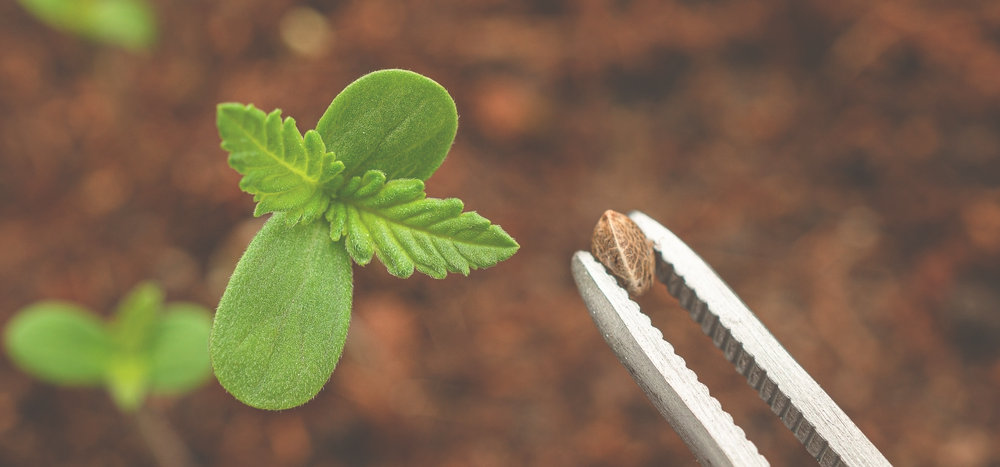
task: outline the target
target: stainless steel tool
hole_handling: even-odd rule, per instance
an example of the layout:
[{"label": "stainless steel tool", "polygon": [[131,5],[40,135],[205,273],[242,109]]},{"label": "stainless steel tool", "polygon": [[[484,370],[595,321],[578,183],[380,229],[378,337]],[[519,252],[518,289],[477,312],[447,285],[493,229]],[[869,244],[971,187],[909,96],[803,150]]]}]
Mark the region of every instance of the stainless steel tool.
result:
[{"label": "stainless steel tool", "polygon": [[[821,466],[877,466],[890,465],[883,455],[783,347],[750,310],[704,261],[673,233],[643,213],[636,211],[629,215],[655,247],[658,278],[731,362]],[[755,446],[684,362],[617,282],[589,252],[578,251],[573,255],[571,269],[581,296],[606,341],[654,405],[675,429],[703,465],[769,465]]]}]

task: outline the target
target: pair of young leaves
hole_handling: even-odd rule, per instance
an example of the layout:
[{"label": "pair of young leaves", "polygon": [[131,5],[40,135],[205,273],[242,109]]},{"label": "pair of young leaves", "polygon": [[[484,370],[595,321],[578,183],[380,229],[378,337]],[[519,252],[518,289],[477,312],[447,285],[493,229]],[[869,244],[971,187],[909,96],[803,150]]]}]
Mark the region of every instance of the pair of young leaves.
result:
[{"label": "pair of young leaves", "polygon": [[266,114],[250,105],[220,104],[217,121],[223,148],[230,152],[229,164],[243,175],[239,186],[258,202],[254,214],[275,213],[244,253],[219,304],[212,335],[211,352],[217,378],[240,401],[259,408],[280,409],[301,405],[316,395],[331,374],[343,348],[349,322],[352,292],[351,260],[365,266],[376,255],[391,274],[405,278],[416,270],[436,278],[493,265],[511,256],[520,246],[499,227],[473,212],[464,212],[461,200],[426,198],[423,183],[443,161],[457,131],[457,114],[453,100],[439,84],[414,72],[383,69],[360,78],[336,96],[314,130],[301,134],[292,118],[281,119],[280,110]]}]

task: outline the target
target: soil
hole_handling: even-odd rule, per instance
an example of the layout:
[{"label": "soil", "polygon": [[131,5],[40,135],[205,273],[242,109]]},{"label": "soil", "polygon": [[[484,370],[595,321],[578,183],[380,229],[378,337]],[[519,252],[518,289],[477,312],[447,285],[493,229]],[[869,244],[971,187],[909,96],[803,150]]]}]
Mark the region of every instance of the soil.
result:
[{"label": "soil", "polygon": [[[199,465],[239,466],[362,465],[694,465],[693,456],[617,361],[593,325],[568,272],[571,253],[588,247],[593,226],[605,209],[644,211],[678,234],[707,260],[895,465],[1000,465],[1000,177],[1000,2],[656,1],[349,1],[225,0],[217,2],[156,2],[161,38],[149,53],[132,53],[51,30],[11,2],[0,3],[0,323],[31,302],[48,298],[76,301],[107,317],[116,300],[142,279],[159,280],[172,300],[192,300],[213,308],[242,250],[261,223],[220,148],[213,120],[217,102],[238,101],[295,116],[302,129],[310,128],[345,84],[376,68],[408,68],[434,78],[452,93],[461,115],[456,145],[427,186],[431,197],[455,196],[512,234],[523,247],[511,260],[465,277],[396,279],[377,263],[355,270],[355,309],[345,354],[327,387],[304,407],[275,413],[244,407],[213,382],[182,398],[153,398],[148,405],[171,425]],[[101,390],[58,388],[32,380],[0,358],[0,465],[135,466],[156,464],[134,421],[119,414]],[[773,465],[808,465],[809,456],[661,286],[640,303]]]}]

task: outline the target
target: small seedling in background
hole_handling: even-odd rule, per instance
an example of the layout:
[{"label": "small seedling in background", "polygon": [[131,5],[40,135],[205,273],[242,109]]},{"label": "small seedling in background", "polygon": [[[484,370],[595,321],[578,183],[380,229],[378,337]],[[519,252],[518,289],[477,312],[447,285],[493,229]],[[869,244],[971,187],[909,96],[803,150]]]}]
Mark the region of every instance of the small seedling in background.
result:
[{"label": "small seedling in background", "polygon": [[406,279],[416,270],[435,278],[493,265],[512,256],[520,246],[503,230],[474,212],[464,212],[461,200],[426,198],[424,184],[445,158],[457,130],[456,105],[444,88],[426,77],[405,70],[383,70],[366,75],[348,86],[334,99],[314,129],[301,134],[292,118],[282,119],[279,109],[267,114],[251,105],[228,103],[218,105],[217,123],[224,149],[230,152],[229,165],[243,175],[239,188],[255,196],[255,215],[274,213],[243,254],[219,303],[211,338],[212,361],[217,379],[233,396],[250,406],[268,409],[284,409],[304,404],[316,395],[329,378],[344,348],[352,303],[352,260],[363,267],[376,255],[391,274]]},{"label": "small seedling in background", "polygon": [[199,305],[188,303],[163,303],[163,292],[153,283],[144,283],[137,286],[121,301],[113,318],[107,324],[87,310],[73,303],[54,301],[44,301],[33,304],[20,311],[6,326],[4,340],[7,353],[20,368],[43,381],[66,386],[105,386],[115,403],[122,411],[133,412],[139,409],[148,394],[180,394],[202,385],[211,374],[208,347],[211,321],[208,310]]},{"label": "small seedling in background", "polygon": [[95,40],[116,45],[133,50],[147,49],[155,41],[156,33],[155,15],[149,4],[143,0],[19,0],[23,7],[41,21],[56,29]]}]

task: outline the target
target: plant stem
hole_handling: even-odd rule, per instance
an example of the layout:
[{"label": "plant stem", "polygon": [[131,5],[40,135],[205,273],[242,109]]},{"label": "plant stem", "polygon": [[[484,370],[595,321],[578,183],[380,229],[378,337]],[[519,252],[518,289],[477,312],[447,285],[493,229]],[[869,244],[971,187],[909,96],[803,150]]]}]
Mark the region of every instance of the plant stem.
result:
[{"label": "plant stem", "polygon": [[195,465],[190,452],[184,442],[163,416],[157,412],[146,407],[142,407],[133,414],[140,433],[159,465],[163,467],[194,467]]}]

